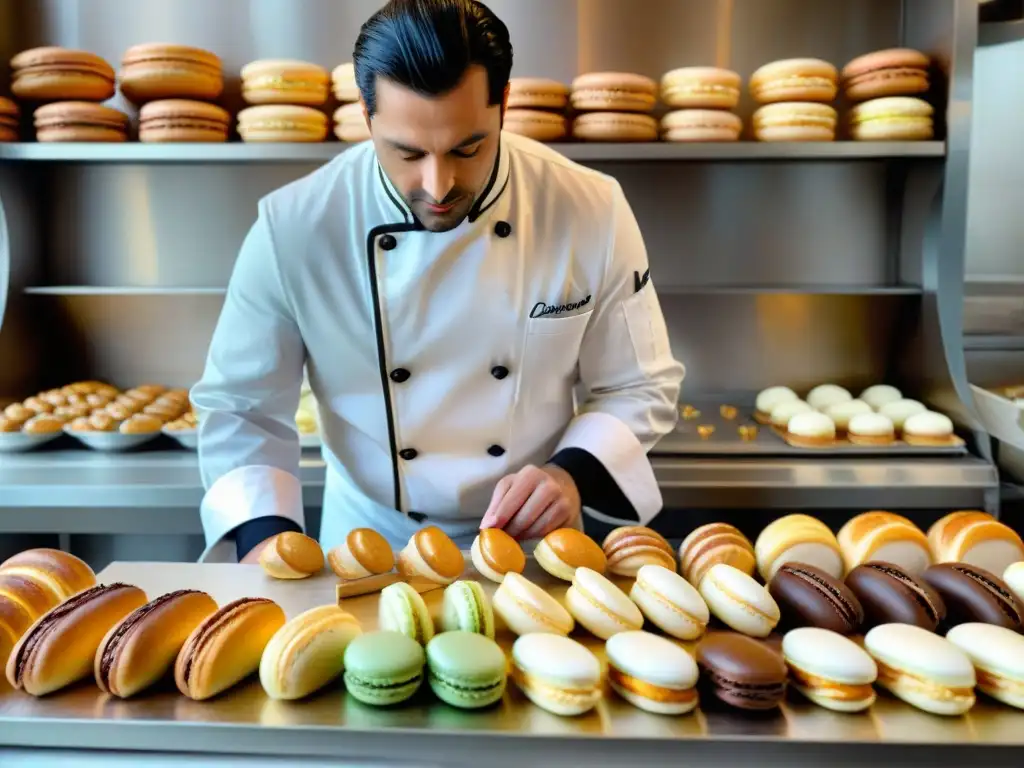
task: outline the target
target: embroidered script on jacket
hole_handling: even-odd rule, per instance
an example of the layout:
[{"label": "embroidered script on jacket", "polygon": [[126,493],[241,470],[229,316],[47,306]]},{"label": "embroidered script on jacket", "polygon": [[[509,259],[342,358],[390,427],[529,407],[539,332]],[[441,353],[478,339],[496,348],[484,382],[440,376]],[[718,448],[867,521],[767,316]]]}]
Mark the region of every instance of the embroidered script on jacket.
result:
[{"label": "embroidered script on jacket", "polygon": [[592,297],[589,293],[584,299],[578,301],[560,305],[548,305],[543,302],[537,302],[532,309],[529,316],[531,319],[543,317],[551,315],[557,315],[577,310],[589,304]]}]

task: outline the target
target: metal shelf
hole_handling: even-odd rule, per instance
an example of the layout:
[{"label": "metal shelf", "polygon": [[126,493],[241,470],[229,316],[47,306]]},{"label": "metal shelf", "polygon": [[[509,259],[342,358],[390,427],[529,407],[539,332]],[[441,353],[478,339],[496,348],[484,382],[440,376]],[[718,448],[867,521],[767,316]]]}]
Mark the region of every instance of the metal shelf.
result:
[{"label": "metal shelf", "polygon": [[1012,20],[1014,21],[988,22],[979,24],[978,29],[977,45],[981,47],[1012,43],[1024,39],[1024,20]]},{"label": "metal shelf", "polygon": [[223,295],[227,292],[225,287],[168,287],[150,286],[136,287],[114,286],[31,286],[24,289],[24,294],[35,295],[72,296],[143,296],[184,295],[188,296],[199,295]]},{"label": "metal shelf", "polygon": [[[930,158],[943,158],[947,152],[943,141],[911,142],[862,142],[840,141],[828,143],[770,143],[748,142],[724,143],[629,143],[621,144],[579,143],[551,144],[552,147],[571,159],[586,162],[688,161],[825,161]],[[22,161],[98,163],[283,163],[328,161],[352,145],[335,142],[314,144],[302,143],[149,144],[139,143],[110,144],[42,143],[0,143],[0,161]]]},{"label": "metal shelf", "polygon": [[669,295],[745,295],[770,294],[799,294],[889,296],[919,295],[923,292],[921,286],[907,285],[893,285],[889,286],[875,285],[834,284],[788,285],[706,285],[677,286],[658,284],[657,288],[658,294]]}]

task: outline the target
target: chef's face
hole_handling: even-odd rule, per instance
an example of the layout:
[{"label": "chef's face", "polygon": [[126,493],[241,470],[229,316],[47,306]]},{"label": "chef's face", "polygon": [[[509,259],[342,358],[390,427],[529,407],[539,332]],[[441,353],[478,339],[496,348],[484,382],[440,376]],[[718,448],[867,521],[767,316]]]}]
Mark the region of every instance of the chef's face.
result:
[{"label": "chef's face", "polygon": [[441,232],[455,228],[465,219],[490,178],[497,156],[504,104],[489,106],[488,75],[484,68],[474,65],[468,69],[460,84],[446,95],[426,97],[384,78],[377,79],[376,112],[369,121],[373,140],[382,168],[420,222],[430,231]]}]

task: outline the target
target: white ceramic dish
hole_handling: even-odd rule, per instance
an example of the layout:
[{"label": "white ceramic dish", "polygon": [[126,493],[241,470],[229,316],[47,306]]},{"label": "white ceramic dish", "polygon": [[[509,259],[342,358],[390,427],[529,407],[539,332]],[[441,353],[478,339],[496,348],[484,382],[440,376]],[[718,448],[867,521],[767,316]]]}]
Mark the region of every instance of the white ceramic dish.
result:
[{"label": "white ceramic dish", "polygon": [[171,438],[184,448],[190,450],[197,450],[198,446],[198,430],[194,429],[184,430],[173,430],[169,429],[165,426],[162,430],[163,434]]},{"label": "white ceramic dish", "polygon": [[61,436],[61,432],[42,434],[35,434],[20,432],[5,432],[0,434],[0,453],[20,453],[33,450],[54,440]]},{"label": "white ceramic dish", "polygon": [[118,452],[127,451],[140,446],[157,438],[161,433],[155,432],[140,434],[123,434],[117,431],[105,432],[75,431],[65,427],[65,433],[77,439],[84,445],[94,450],[108,452]]}]

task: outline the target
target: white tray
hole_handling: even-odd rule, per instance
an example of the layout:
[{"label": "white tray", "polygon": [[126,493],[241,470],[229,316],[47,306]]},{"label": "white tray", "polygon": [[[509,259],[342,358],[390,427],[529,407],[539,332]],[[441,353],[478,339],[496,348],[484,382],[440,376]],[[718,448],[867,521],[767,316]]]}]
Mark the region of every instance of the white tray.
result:
[{"label": "white tray", "polygon": [[36,434],[20,432],[5,432],[0,434],[0,453],[21,453],[38,448],[62,436],[61,432],[42,434]]},{"label": "white tray", "polygon": [[198,447],[198,429],[180,430],[173,430],[169,429],[165,426],[162,431],[163,434],[171,438],[184,448],[195,451]]},{"label": "white tray", "polygon": [[106,452],[122,452],[136,448],[157,438],[161,433],[155,432],[140,434],[123,434],[117,431],[105,432],[76,431],[65,426],[65,433],[73,437],[91,449]]}]

